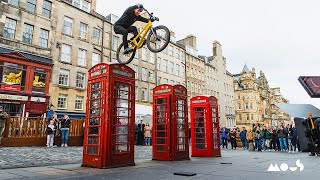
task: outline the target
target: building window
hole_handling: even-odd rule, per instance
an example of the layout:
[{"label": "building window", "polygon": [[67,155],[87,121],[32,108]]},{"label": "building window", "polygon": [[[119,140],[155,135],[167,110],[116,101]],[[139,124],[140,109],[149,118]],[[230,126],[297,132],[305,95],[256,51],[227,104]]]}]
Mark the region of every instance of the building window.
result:
[{"label": "building window", "polygon": [[168,79],[166,78],[165,77],[163,81],[165,82],[163,83],[168,83]]},{"label": "building window", "polygon": [[115,36],[113,36],[112,49],[112,50],[117,51],[119,41],[119,37]]},{"label": "building window", "polygon": [[26,3],[26,10],[32,13],[35,13],[36,7],[36,0],[27,0]]},{"label": "building window", "polygon": [[180,65],[178,64],[176,64],[176,76],[179,76],[180,74]]},{"label": "building window", "polygon": [[76,96],[75,105],[75,110],[83,110],[83,103],[84,97],[82,96]]},{"label": "building window", "polygon": [[35,68],[34,72],[34,76],[32,92],[40,93],[44,93],[45,92],[46,80],[46,70],[44,69],[39,68]]},{"label": "building window", "polygon": [[147,81],[147,76],[146,75],[147,69],[146,68],[142,68],[142,74],[141,72],[142,76],[141,80],[143,81]]},{"label": "building window", "polygon": [[41,28],[40,31],[40,35],[39,46],[44,48],[48,48],[48,41],[49,31],[46,30]]},{"label": "building window", "polygon": [[28,24],[24,24],[24,28],[22,41],[25,43],[30,44],[32,44],[33,32],[34,26]]},{"label": "building window", "polygon": [[80,0],[73,0],[73,5],[78,8],[80,8]]},{"label": "building window", "polygon": [[149,81],[154,81],[154,70],[150,70],[149,73]]},{"label": "building window", "polygon": [[170,80],[170,83],[173,84],[174,84],[174,80]]},{"label": "building window", "polygon": [[61,109],[66,109],[67,107],[67,99],[68,95],[64,94],[59,94],[58,99],[58,108]]},{"label": "building window", "polygon": [[173,73],[174,71],[174,63],[172,62],[170,62],[170,72],[168,73],[173,74],[175,73]]},{"label": "building window", "polygon": [[9,39],[13,39],[15,38],[15,34],[17,21],[9,18],[6,18],[4,30],[4,37]]},{"label": "building window", "polygon": [[59,85],[64,86],[68,86],[69,84],[69,76],[70,72],[69,70],[61,69],[60,68],[59,77]]},{"label": "building window", "polygon": [[84,23],[80,22],[80,38],[83,39],[87,39],[87,33],[88,25]]},{"label": "building window", "polygon": [[146,48],[142,48],[142,60],[145,61],[146,61]]},{"label": "building window", "polygon": [[78,53],[78,65],[82,66],[86,66],[86,53],[87,51],[83,49],[79,48]]},{"label": "building window", "polygon": [[96,65],[96,64],[100,63],[100,54],[94,53],[92,55],[92,66]]},{"label": "building window", "polygon": [[146,88],[142,88],[141,91],[141,100],[143,101],[147,101],[147,89]]},{"label": "building window", "polygon": [[167,72],[168,70],[167,71],[168,64],[168,60],[163,60],[163,72]]},{"label": "building window", "polygon": [[253,122],[254,118],[254,114],[251,114],[251,119]]},{"label": "building window", "polygon": [[61,61],[64,62],[70,63],[71,61],[71,47],[70,45],[62,44],[61,51]]},{"label": "building window", "polygon": [[157,78],[157,84],[161,84],[161,77],[159,75]]},{"label": "building window", "polygon": [[18,1],[20,0],[8,0],[8,3],[14,6],[18,6]]},{"label": "building window", "polygon": [[239,114],[239,120],[242,121],[242,116],[243,115]]},{"label": "building window", "polygon": [[76,85],[77,88],[79,88],[83,89],[85,86],[85,73],[77,72]]},{"label": "building window", "polygon": [[245,108],[248,109],[249,109],[249,107],[248,103],[246,103]]},{"label": "building window", "polygon": [[135,79],[139,79],[138,70],[138,66],[134,64],[133,65],[133,69],[135,72]]},{"label": "building window", "polygon": [[152,64],[154,64],[155,58],[154,53],[152,52],[150,52],[150,58],[149,62]]},{"label": "building window", "polygon": [[[90,7],[89,9],[90,3],[85,0],[73,0],[73,4],[74,6],[87,12],[90,12]],[[68,0],[70,1],[72,0]]]},{"label": "building window", "polygon": [[43,3],[42,12],[42,16],[49,18],[50,18],[51,14],[52,3],[50,1],[46,0],[44,0]]},{"label": "building window", "polygon": [[238,103],[238,108],[240,111],[241,107],[241,103]]},{"label": "building window", "polygon": [[93,43],[98,44],[96,45],[100,45],[100,30],[96,28],[94,28],[93,31]]},{"label": "building window", "polygon": [[250,115],[248,114],[246,114],[247,118],[246,116],[246,120],[250,120]]},{"label": "building window", "polygon": [[157,64],[157,70],[160,70],[161,66],[161,59],[162,58],[158,57]]},{"label": "building window", "polygon": [[169,46],[169,55],[172,56],[173,56],[173,46]]},{"label": "building window", "polygon": [[181,67],[181,77],[184,78],[185,78],[185,66],[183,64]]},{"label": "building window", "polygon": [[176,58],[179,59],[180,59],[180,52],[177,48],[176,50]]},{"label": "building window", "polygon": [[67,35],[70,35],[71,37],[72,33],[73,21],[74,20],[68,17],[64,17],[64,24],[63,33]]}]

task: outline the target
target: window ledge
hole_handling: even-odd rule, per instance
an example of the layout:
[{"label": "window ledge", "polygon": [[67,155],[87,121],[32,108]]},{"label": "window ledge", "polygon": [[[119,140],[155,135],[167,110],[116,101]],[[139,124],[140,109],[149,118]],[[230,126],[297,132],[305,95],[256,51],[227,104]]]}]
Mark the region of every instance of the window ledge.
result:
[{"label": "window ledge", "polygon": [[65,64],[73,65],[72,64],[71,62],[66,62],[61,60],[58,62]]},{"label": "window ledge", "polygon": [[56,108],[59,110],[66,110],[68,108]]},{"label": "window ledge", "polygon": [[70,89],[73,87],[61,85],[58,85],[59,88]]},{"label": "window ledge", "polygon": [[77,67],[88,69],[87,66],[77,65]]},{"label": "window ledge", "polygon": [[86,39],[79,37],[78,40],[88,43],[89,43],[87,39]]},{"label": "window ledge", "polygon": [[75,109],[75,111],[83,111],[85,109]]},{"label": "window ledge", "polygon": [[77,87],[74,89],[81,91],[85,91],[87,89],[83,88]]},{"label": "window ledge", "polygon": [[74,36],[68,34],[62,33],[64,35],[68,37],[74,38]]}]

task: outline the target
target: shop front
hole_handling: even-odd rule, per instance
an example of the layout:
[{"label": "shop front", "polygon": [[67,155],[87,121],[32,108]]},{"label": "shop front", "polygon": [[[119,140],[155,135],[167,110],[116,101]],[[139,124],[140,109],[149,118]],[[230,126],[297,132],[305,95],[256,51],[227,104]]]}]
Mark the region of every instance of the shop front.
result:
[{"label": "shop front", "polygon": [[48,94],[49,90],[50,76],[52,65],[52,59],[34,55],[32,55],[27,53],[14,51],[12,50],[0,47],[0,105],[2,105],[5,111],[12,116],[24,117],[41,116],[46,112],[49,100],[49,96]]}]

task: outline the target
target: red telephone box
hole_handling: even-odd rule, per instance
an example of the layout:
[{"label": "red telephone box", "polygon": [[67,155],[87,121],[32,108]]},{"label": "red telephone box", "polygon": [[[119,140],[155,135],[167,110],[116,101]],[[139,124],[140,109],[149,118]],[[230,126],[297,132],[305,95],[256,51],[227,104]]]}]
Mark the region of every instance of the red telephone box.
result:
[{"label": "red telephone box", "polygon": [[88,71],[89,75],[87,92],[86,113],[86,118],[84,131],[83,166],[106,168],[131,165],[134,165],[134,147],[135,103],[135,72],[130,68],[124,65],[116,64],[108,64],[102,63],[94,66]]},{"label": "red telephone box", "polygon": [[217,99],[212,96],[198,96],[191,98],[190,103],[191,125],[192,152],[192,156],[213,156],[220,157],[221,155],[220,143],[219,124],[219,119]]},{"label": "red telephone box", "polygon": [[153,128],[152,133],[153,155],[153,160],[164,160],[168,161],[173,160],[182,160],[189,159],[188,133],[187,102],[187,91],[185,87],[181,85],[177,85],[161,84],[163,85],[156,86],[153,90]]}]

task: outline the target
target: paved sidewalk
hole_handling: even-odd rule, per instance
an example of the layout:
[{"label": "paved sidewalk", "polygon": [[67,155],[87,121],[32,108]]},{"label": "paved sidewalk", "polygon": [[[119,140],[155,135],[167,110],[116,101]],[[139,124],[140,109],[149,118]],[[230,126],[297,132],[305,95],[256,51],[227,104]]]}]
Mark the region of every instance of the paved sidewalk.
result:
[{"label": "paved sidewalk", "polygon": [[[170,179],[194,179],[241,180],[296,180],[307,179],[309,180],[318,179],[320,175],[320,157],[310,157],[305,153],[292,154],[275,152],[252,152],[237,150],[222,150],[222,158],[196,158],[192,157],[190,161],[181,161],[171,162],[146,160],[146,159],[135,160],[137,166],[109,169],[100,169],[80,167],[80,164],[74,164],[43,167],[38,167],[15,169],[7,169],[0,170],[0,176],[2,180],[13,179],[30,179],[34,180],[41,179],[68,179],[72,180],[103,179],[135,180]],[[288,163],[289,167],[293,167],[299,158],[304,165],[305,169],[300,172],[299,170],[294,172],[289,171],[283,172],[266,172],[271,163],[279,165],[283,163]],[[184,171],[197,173],[197,175],[192,177],[187,177],[172,175],[178,171]]]},{"label": "paved sidewalk", "polygon": [[[60,147],[53,148],[41,147],[4,147],[0,149],[0,169],[7,169],[27,167],[50,166],[54,165],[75,164],[80,164],[82,160],[83,147],[66,147],[68,148]],[[135,159],[151,159],[151,151],[152,147],[140,146],[135,146]]]}]

